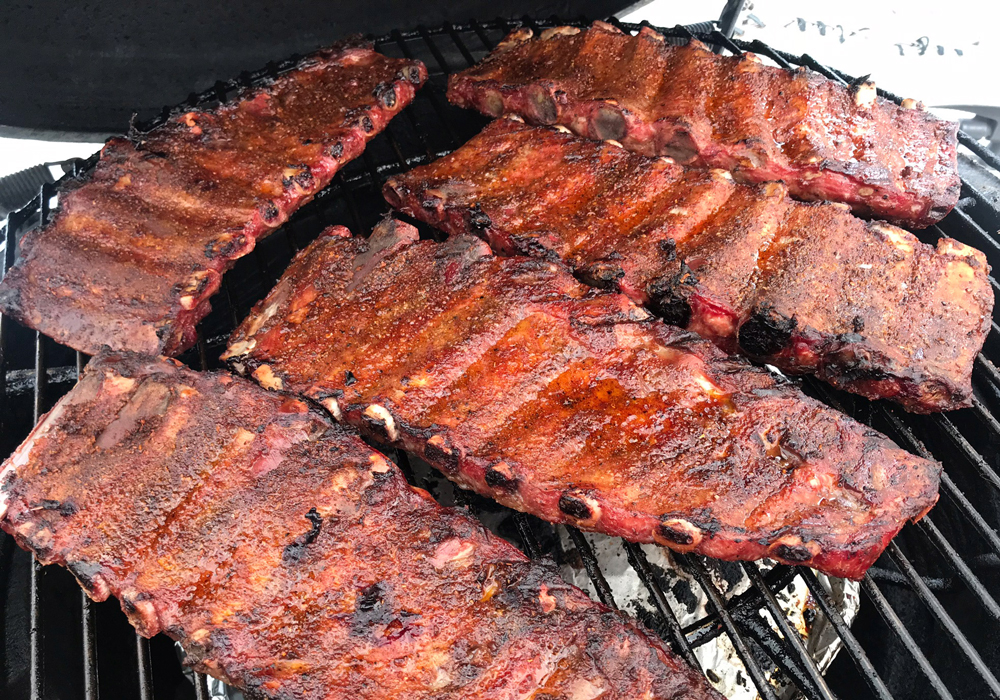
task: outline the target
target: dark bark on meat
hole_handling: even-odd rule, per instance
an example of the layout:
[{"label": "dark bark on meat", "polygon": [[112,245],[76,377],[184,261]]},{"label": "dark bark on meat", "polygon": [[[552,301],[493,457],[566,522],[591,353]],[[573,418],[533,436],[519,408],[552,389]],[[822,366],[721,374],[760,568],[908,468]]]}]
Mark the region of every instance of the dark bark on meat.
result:
[{"label": "dark bark on meat", "polygon": [[[502,118],[452,154],[388,180],[383,192],[393,207],[453,234],[468,232],[483,236],[497,252],[563,260],[586,283],[606,289],[619,289],[672,324],[696,331],[728,352],[740,351],[792,374],[812,373],[836,386],[868,397],[894,400],[916,413],[949,410],[972,405],[972,367],[989,331],[993,298],[985,255],[948,237],[932,247],[893,225],[859,220],[842,206],[791,201],[782,184],[739,185],[721,171],[694,170],[553,130]],[[485,226],[470,226],[464,214],[473,204]],[[436,206],[427,210],[418,204],[433,190]]]},{"label": "dark bark on meat", "polygon": [[181,643],[188,663],[259,698],[313,700],[488,700],[511,697],[600,697],[612,700],[721,700],[701,674],[674,657],[656,637],[567,584],[549,566],[534,563],[462,511],[443,508],[422,491],[410,487],[396,466],[299,399],[265,390],[227,373],[195,373],[172,361],[133,354],[104,354],[92,360],[81,382],[58,403],[0,470],[0,525],[43,562],[64,564],[95,601],[115,596],[142,636],[163,632]]},{"label": "dark bark on meat", "polygon": [[715,55],[697,40],[680,47],[667,44],[661,34],[644,27],[635,38],[602,21],[585,31],[564,27],[533,39],[530,30],[519,29],[481,63],[449,77],[448,97],[453,103],[491,115],[518,114],[534,124],[560,124],[585,137],[616,140],[639,154],[670,156],[687,165],[727,169],[744,182],[784,181],[793,195],[802,199],[846,202],[858,212],[913,227],[925,227],[942,219],[959,200],[960,182],[957,170],[957,123],[939,120],[909,99],[903,107],[878,97],[870,81],[847,88],[805,69],[791,71],[764,65],[750,53],[740,58]]},{"label": "dark bark on meat", "polygon": [[[662,324],[620,294],[599,294],[578,283],[561,265],[543,260],[494,257],[478,238],[458,235],[441,244],[418,241],[414,227],[384,221],[368,240],[347,237],[344,229],[334,229],[299,254],[272,292],[232,335],[225,358],[266,385],[278,375],[284,388],[320,401],[338,419],[423,457],[460,485],[550,521],[730,560],[767,557],[808,565],[838,576],[859,578],[908,519],[920,518],[936,501],[940,466],[902,451],[887,438],[803,395],[797,388],[717,349],[692,333]],[[342,379],[348,369],[355,381],[349,385]]]},{"label": "dark bark on meat", "polygon": [[48,226],[28,233],[20,243],[20,258],[0,284],[0,310],[63,344],[92,355],[103,346],[172,356],[195,344],[197,324],[210,310],[209,298],[218,290],[224,272],[332,180],[338,169],[361,154],[368,140],[411,101],[427,72],[420,62],[387,58],[373,51],[368,44],[346,43],[308,57],[266,87],[245,92],[238,99],[206,111],[194,111],[172,117],[166,124],[134,139],[114,138],[106,144],[93,174],[60,194],[60,208]]}]

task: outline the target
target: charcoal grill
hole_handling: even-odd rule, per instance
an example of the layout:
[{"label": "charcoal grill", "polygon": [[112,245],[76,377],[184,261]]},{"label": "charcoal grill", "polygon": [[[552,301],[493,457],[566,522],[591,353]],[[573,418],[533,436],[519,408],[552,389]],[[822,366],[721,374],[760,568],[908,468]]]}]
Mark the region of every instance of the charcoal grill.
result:
[{"label": "charcoal grill", "polygon": [[[974,365],[974,408],[937,416],[914,416],[887,404],[842,393],[809,378],[802,381],[803,390],[887,434],[905,448],[945,464],[939,505],[918,524],[908,525],[862,581],[861,613],[850,627],[814,574],[809,569],[780,566],[764,571],[755,564],[726,565],[692,555],[675,555],[677,564],[695,579],[710,601],[707,615],[681,628],[667,603],[664,587],[641,548],[622,541],[625,555],[644,585],[655,614],[643,619],[690,662],[695,648],[722,634],[728,637],[762,698],[773,700],[778,693],[765,677],[776,670],[808,698],[948,699],[1000,698],[1000,458],[1000,371],[1000,330],[995,319],[984,349]],[[482,58],[510,29],[525,25],[537,30],[560,24],[587,25],[587,20],[497,20],[393,32],[376,40],[376,48],[387,55],[422,59],[432,76],[413,104],[322,192],[226,275],[210,315],[201,323],[199,342],[180,358],[197,369],[216,368],[228,334],[275,282],[293,255],[328,225],[343,224],[364,235],[387,210],[379,191],[386,178],[443,155],[466,141],[486,123],[481,116],[450,106],[444,98],[445,76]],[[205,677],[184,675],[173,643],[161,636],[148,641],[137,637],[114,601],[90,603],[65,569],[39,566],[4,534],[0,540],[0,697],[14,700],[52,698],[209,698]],[[73,385],[87,358],[0,316],[0,453],[9,454],[52,403]],[[963,133],[959,140],[974,157],[962,156],[963,187],[960,205],[938,225],[917,234],[929,244],[946,235],[983,250],[996,270],[1000,265],[1000,212],[985,186],[1000,172],[1000,159]],[[532,557],[562,556],[552,526],[420,476],[401,453],[393,453],[411,479],[431,489],[442,501],[466,506],[489,521]],[[777,594],[795,579],[802,580],[840,638],[844,648],[824,678],[778,609]],[[725,52],[752,51],[787,69],[803,65],[845,84],[853,79],[806,56],[794,57],[757,42],[741,42],[702,26],[658,29],[674,42],[694,36]],[[5,226],[4,270],[12,264],[19,235],[49,218],[59,185],[46,185],[26,207],[11,214]],[[211,104],[294,66],[295,58],[217,85],[137,128],[151,129],[175,112]],[[586,537],[571,528],[569,535],[601,601],[618,605]],[[718,583],[721,566],[738,566],[751,580],[750,590],[730,598]],[[777,633],[760,613],[770,611],[779,622]],[[610,19],[625,31],[636,32],[641,26]],[[76,176],[94,166],[93,158],[77,167]]]}]

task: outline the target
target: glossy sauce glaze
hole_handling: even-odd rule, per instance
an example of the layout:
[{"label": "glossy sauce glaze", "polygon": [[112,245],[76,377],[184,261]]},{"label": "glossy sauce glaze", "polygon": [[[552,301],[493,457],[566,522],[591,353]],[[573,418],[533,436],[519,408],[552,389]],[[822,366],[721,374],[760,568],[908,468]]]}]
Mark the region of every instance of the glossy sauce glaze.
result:
[{"label": "glossy sauce glaze", "polygon": [[225,358],[266,387],[293,391],[319,402],[338,418],[377,438],[416,452],[459,484],[547,520],[724,559],[772,558],[858,579],[907,520],[922,516],[936,501],[940,466],[906,453],[883,436],[803,395],[797,388],[722,352],[696,335],[656,321],[622,295],[588,290],[558,264],[535,259],[493,257],[482,240],[460,235],[444,243],[419,242],[412,226],[386,219],[366,242],[336,227],[299,254],[272,292],[232,335]]}]

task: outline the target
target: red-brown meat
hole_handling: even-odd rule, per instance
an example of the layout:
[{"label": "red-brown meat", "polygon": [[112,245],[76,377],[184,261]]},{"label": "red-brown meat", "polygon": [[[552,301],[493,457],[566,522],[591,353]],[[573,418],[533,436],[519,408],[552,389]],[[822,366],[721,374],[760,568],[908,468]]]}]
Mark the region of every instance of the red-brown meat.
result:
[{"label": "red-brown meat", "polygon": [[586,31],[571,27],[548,29],[535,40],[528,28],[512,32],[483,63],[449,77],[449,100],[494,116],[514,112],[536,124],[563,124],[583,137],[618,140],[627,148],[646,155],[668,155],[685,164],[726,169],[743,182],[784,181],[793,195],[802,199],[846,202],[857,211],[914,227],[925,227],[942,219],[957,202],[961,183],[957,171],[957,123],[938,120],[911,99],[901,106],[878,97],[871,82],[847,88],[803,68],[793,72],[764,65],[749,52],[741,58],[717,56],[696,40],[683,47],[668,45],[660,34],[645,27],[634,37],[600,21]]},{"label": "red-brown meat", "polygon": [[368,141],[410,102],[427,73],[420,61],[385,58],[366,45],[349,43],[311,55],[265,88],[249,91],[214,109],[184,113],[139,138],[114,138],[106,144],[93,174],[60,194],[60,209],[48,226],[30,232],[20,241],[19,260],[0,285],[0,310],[64,344],[93,355],[101,346],[174,356],[196,342],[195,324],[210,311],[209,297],[218,290],[222,274],[331,180],[342,165],[360,155]]},{"label": "red-brown meat", "polygon": [[725,171],[693,170],[551,129],[500,118],[451,155],[387,181],[385,196],[398,209],[454,234],[468,232],[484,236],[498,252],[561,259],[587,284],[621,291],[676,325],[694,330],[729,352],[740,351],[792,373],[813,373],[839,387],[873,398],[889,398],[918,413],[971,406],[973,364],[989,330],[993,296],[983,253],[946,237],[934,249],[893,225],[856,219],[843,205],[798,203],[789,198],[782,184],[737,185]]},{"label": "red-brown meat", "polygon": [[272,292],[233,334],[225,357],[268,388],[291,390],[318,401],[339,419],[418,454],[461,485],[548,520],[724,559],[755,559],[766,556],[858,579],[906,521],[922,516],[936,501],[940,466],[904,452],[885,437],[807,397],[791,385],[724,353],[695,335],[653,319],[624,296],[590,291],[556,263],[525,258],[497,258],[474,236],[456,236],[441,244],[417,241],[414,227],[386,220],[366,242],[336,227],[298,256]]},{"label": "red-brown meat", "polygon": [[409,487],[395,465],[297,399],[267,391],[226,373],[199,374],[163,358],[106,354],[93,360],[80,384],[57,404],[0,470],[0,525],[43,562],[65,564],[95,601],[115,595],[141,635],[163,632],[181,642],[191,665],[248,691],[251,698],[372,700],[579,698],[719,700],[702,676],[669,653],[659,640],[561,580],[553,569],[532,562],[463,512],[439,507],[426,492]]}]

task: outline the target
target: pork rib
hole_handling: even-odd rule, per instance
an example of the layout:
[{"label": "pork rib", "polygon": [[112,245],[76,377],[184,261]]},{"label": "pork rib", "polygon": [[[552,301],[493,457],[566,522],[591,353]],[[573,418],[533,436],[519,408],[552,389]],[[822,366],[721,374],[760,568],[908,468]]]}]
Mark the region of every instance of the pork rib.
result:
[{"label": "pork rib", "polygon": [[676,325],[694,330],[729,352],[740,351],[792,373],[813,373],[836,386],[871,398],[889,398],[916,412],[951,410],[972,404],[972,367],[989,331],[993,296],[985,255],[948,237],[932,248],[894,225],[858,220],[842,205],[793,202],[781,184],[737,185],[726,171],[689,170],[661,158],[651,159],[620,148],[507,118],[495,121],[455,153],[390,179],[383,190],[388,201],[402,211],[451,233],[473,232],[487,239],[497,252],[562,259],[588,284],[621,291]]},{"label": "pork rib", "polygon": [[197,374],[169,360],[129,354],[106,354],[93,360],[81,382],[46,416],[0,471],[0,525],[43,562],[66,565],[95,601],[114,595],[143,636],[164,632],[182,643],[189,665],[245,689],[254,698],[410,700],[543,697],[675,700],[719,699],[702,676],[669,653],[658,639],[563,581],[553,569],[532,562],[466,514],[437,505],[427,493],[409,486],[395,465],[298,399],[269,392],[227,373]]},{"label": "pork rib", "polygon": [[337,227],[299,254],[275,288],[232,335],[225,357],[266,387],[290,390],[320,402],[336,417],[373,436],[417,453],[461,485],[547,520],[724,559],[772,558],[858,579],[907,520],[921,517],[936,501],[940,466],[904,452],[885,437],[803,395],[797,388],[724,353],[694,334],[661,323],[620,295],[589,291],[558,264],[533,259],[493,257],[485,243],[471,236],[455,236],[444,243],[418,242],[414,227],[386,220],[366,242]]},{"label": "pork rib", "polygon": [[306,58],[267,87],[248,91],[214,109],[184,113],[146,134],[109,140],[93,173],[59,195],[60,209],[50,224],[27,234],[20,242],[19,260],[0,285],[0,310],[64,344],[92,355],[105,344],[113,348],[174,355],[191,346],[196,340],[195,326],[210,310],[209,298],[219,289],[222,274],[297,209],[328,184],[342,165],[360,155],[368,141],[410,102],[427,75],[420,61],[385,58],[363,43],[345,43]]},{"label": "pork rib", "polygon": [[957,170],[957,124],[937,119],[912,100],[904,100],[902,106],[878,97],[871,81],[847,88],[803,68],[793,72],[764,65],[750,52],[741,58],[717,56],[696,40],[681,48],[665,43],[663,35],[644,27],[635,38],[606,23],[597,21],[588,31],[564,26],[544,31],[536,40],[529,29],[515,30],[482,63],[450,77],[448,95],[451,102],[494,116],[514,112],[536,124],[562,124],[584,137],[616,140],[642,155],[668,155],[685,164],[730,170],[742,182],[784,181],[796,198],[845,202],[858,212],[914,227],[925,227],[942,219],[959,200],[960,182]]}]

